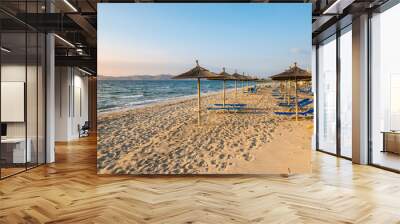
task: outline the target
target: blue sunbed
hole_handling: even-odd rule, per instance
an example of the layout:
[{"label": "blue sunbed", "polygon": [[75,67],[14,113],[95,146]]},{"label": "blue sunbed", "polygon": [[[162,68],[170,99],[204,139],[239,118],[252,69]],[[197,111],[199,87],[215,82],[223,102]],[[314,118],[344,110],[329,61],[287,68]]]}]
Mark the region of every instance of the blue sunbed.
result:
[{"label": "blue sunbed", "polygon": [[[235,103],[229,103],[231,104],[226,104],[225,103],[225,107],[246,107],[247,105],[248,104]],[[224,105],[224,104],[218,103],[219,104],[213,104],[209,106],[223,107]]]},{"label": "blue sunbed", "polygon": [[[312,115],[313,115],[314,111],[314,109],[312,108],[308,110],[303,112],[298,112],[298,115],[304,116],[306,117]],[[290,116],[296,115],[296,112],[273,112],[277,115],[281,115]]]},{"label": "blue sunbed", "polygon": [[[287,97],[280,96],[282,97],[276,97],[276,99],[282,99],[280,100],[285,99],[286,101]],[[294,99],[296,97],[292,96],[291,95],[290,99]]]},{"label": "blue sunbed", "polygon": [[240,111],[246,108],[242,107],[207,107],[207,110],[212,111],[233,111],[235,112]]},{"label": "blue sunbed", "polygon": [[[312,99],[306,98],[304,99],[303,99],[298,102],[298,106],[300,107],[304,107],[312,103],[313,101]],[[294,102],[290,103],[284,102],[282,102],[278,104],[279,106],[284,107],[289,107],[293,108],[295,107],[295,103]]]}]

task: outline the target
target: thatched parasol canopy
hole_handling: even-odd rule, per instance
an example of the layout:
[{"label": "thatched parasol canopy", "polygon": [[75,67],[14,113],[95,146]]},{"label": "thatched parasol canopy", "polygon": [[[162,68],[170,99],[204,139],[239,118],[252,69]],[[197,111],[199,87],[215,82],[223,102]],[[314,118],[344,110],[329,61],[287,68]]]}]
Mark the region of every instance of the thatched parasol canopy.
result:
[{"label": "thatched parasol canopy", "polygon": [[237,91],[238,93],[237,86],[237,81],[242,81],[242,80],[244,77],[235,71],[236,72],[232,74],[232,77],[236,78],[235,79],[235,95],[237,98]]},{"label": "thatched parasol canopy", "polygon": [[198,60],[196,60],[196,67],[186,72],[176,76],[171,79],[200,79],[207,78],[205,79],[212,78],[217,78],[218,76],[214,73],[204,68],[199,66]]},{"label": "thatched parasol canopy", "polygon": [[236,80],[241,81],[245,80],[247,78],[243,75],[241,75],[236,72],[233,74],[232,75]]},{"label": "thatched parasol canopy", "polygon": [[281,81],[288,80],[311,80],[311,73],[297,66],[297,63],[294,63],[294,66],[281,73],[274,75],[270,77],[273,80]]},{"label": "thatched parasol canopy", "polygon": [[220,73],[218,75],[217,73],[215,77],[207,78],[210,80],[236,80],[236,78],[232,75],[231,75],[225,71],[225,68],[222,69],[224,70]]}]

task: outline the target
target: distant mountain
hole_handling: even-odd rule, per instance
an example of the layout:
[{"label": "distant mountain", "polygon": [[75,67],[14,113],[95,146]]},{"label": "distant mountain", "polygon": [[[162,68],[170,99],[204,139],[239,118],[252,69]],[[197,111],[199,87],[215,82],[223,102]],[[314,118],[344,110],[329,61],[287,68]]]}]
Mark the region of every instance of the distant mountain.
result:
[{"label": "distant mountain", "polygon": [[172,78],[173,76],[174,75],[165,74],[162,74],[158,75],[143,75],[125,76],[97,76],[98,80],[168,80]]}]

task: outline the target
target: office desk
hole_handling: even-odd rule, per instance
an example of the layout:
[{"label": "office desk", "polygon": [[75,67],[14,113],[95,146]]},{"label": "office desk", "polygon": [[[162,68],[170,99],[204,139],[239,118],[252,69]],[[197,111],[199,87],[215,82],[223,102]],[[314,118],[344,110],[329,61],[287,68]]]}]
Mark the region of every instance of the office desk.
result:
[{"label": "office desk", "polygon": [[400,154],[400,132],[398,131],[385,131],[380,133],[384,134],[383,135],[383,148],[382,152],[390,152],[398,154]]},{"label": "office desk", "polygon": [[[4,138],[6,139],[1,139],[1,159],[5,160],[6,163],[20,164],[21,163],[31,162],[31,145],[32,143],[30,138],[27,139],[23,138]],[[25,139],[27,143],[26,152],[25,150]]]}]

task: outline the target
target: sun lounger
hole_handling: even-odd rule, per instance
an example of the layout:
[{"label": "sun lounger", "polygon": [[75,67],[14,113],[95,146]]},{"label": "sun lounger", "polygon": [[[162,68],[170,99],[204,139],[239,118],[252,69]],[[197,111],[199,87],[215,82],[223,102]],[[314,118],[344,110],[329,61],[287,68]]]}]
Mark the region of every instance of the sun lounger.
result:
[{"label": "sun lounger", "polygon": [[[304,98],[306,99],[303,99],[298,102],[298,106],[300,107],[304,107],[314,102],[313,101],[313,100],[308,98]],[[295,107],[295,103],[292,103],[282,102],[278,104],[279,106],[284,107]]]},{"label": "sun lounger", "polygon": [[210,111],[222,111],[235,112],[242,111],[246,108],[242,107],[207,107],[207,110]]},{"label": "sun lounger", "polygon": [[[282,100],[287,100],[288,97],[281,96],[279,97],[275,97],[275,99]],[[292,100],[296,98],[293,96],[291,96],[290,99],[292,99]]]},{"label": "sun lounger", "polygon": [[[235,103],[231,103],[229,104],[225,104],[225,108],[226,107],[246,107],[247,105],[248,104]],[[224,105],[224,104],[217,103],[219,104],[213,104],[208,106],[212,107],[210,106],[223,107]]]},{"label": "sun lounger", "polygon": [[[298,115],[304,116],[305,117],[312,116],[314,112],[314,109],[312,108],[308,110],[303,112],[298,112]],[[292,112],[286,111],[285,112],[281,111],[279,112],[273,112],[277,115],[291,116],[296,115],[296,112]]]},{"label": "sun lounger", "polygon": [[311,87],[307,88],[302,88],[298,90],[299,92],[306,93],[311,93],[312,91]]}]

